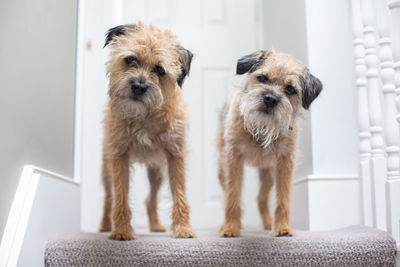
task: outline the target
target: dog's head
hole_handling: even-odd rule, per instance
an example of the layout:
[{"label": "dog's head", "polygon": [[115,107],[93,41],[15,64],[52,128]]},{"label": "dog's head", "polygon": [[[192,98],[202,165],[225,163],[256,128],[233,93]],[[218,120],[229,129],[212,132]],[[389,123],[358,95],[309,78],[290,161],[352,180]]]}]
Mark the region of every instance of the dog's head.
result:
[{"label": "dog's head", "polygon": [[110,46],[110,58],[106,65],[109,78],[109,94],[111,101],[111,106],[113,110],[126,117],[144,117],[150,113],[162,107],[174,93],[175,90],[180,90],[186,75],[188,75],[192,58],[192,53],[180,45],[170,30],[163,30],[150,25],[140,24],[123,25],[112,28],[107,32],[106,39],[104,47]]},{"label": "dog's head", "polygon": [[245,56],[238,60],[237,67],[237,74],[246,74],[245,86],[241,87],[240,106],[240,112],[244,119],[245,127],[254,137],[262,142],[263,147],[267,147],[270,143],[281,135],[286,135],[291,128],[291,123],[300,113],[301,107],[308,109],[315,98],[318,96],[322,89],[322,84],[319,79],[312,75],[302,62],[287,54],[277,53],[269,51],[259,51],[252,54]]}]

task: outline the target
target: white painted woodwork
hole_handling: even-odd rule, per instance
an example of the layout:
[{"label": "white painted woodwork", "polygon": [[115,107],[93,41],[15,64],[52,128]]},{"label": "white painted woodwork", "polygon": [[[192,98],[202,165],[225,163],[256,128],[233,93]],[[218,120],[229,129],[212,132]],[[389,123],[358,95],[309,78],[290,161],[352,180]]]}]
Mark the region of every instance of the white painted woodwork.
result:
[{"label": "white painted woodwork", "polygon": [[386,160],[384,156],[383,118],[382,112],[379,73],[379,60],[377,54],[376,25],[375,9],[372,0],[362,0],[361,10],[364,29],[365,60],[367,68],[366,77],[367,75],[368,104],[370,109],[369,112],[369,116],[371,136],[371,163],[372,185],[373,207],[373,218],[374,226],[382,230],[386,230],[386,205],[385,194],[386,172]]},{"label": "white painted woodwork", "polygon": [[376,0],[377,16],[377,22],[379,38],[379,47],[380,45],[379,53],[381,68],[380,76],[382,84],[382,90],[384,98],[384,102],[383,106],[384,110],[384,119],[387,161],[387,179],[400,179],[400,150],[399,145],[400,139],[399,130],[399,126],[396,122],[396,117],[397,113],[395,101],[395,83],[394,85],[395,72],[393,66],[391,31],[391,18],[387,4],[385,0]]},{"label": "white painted woodwork", "polygon": [[[395,180],[400,181],[400,150],[399,145],[400,139],[399,130],[399,126],[396,122],[396,116],[399,110],[396,109],[395,96],[395,72],[393,64],[392,44],[391,33],[391,15],[385,0],[376,0],[377,8],[378,27],[380,51],[381,69],[381,73],[380,75],[383,87],[382,89],[384,97],[385,138],[386,142],[387,171],[386,192],[386,212],[387,230],[399,239],[399,234],[398,229],[399,225],[396,221],[396,216],[393,216],[393,212],[396,212],[396,208],[394,204],[393,193],[394,188],[389,188],[394,185],[389,181]],[[399,31],[400,29],[393,28],[394,31]]]},{"label": "white painted woodwork", "polygon": [[[394,64],[393,65],[395,72],[395,77],[394,81],[395,87],[395,98],[397,110],[396,114],[397,122],[400,122],[400,1],[396,0],[394,1],[390,1],[389,6],[391,16],[392,42],[392,51]],[[389,175],[386,187],[387,199],[387,216],[388,230],[395,238],[399,248],[400,246],[400,210],[399,206],[400,200],[400,181],[399,177],[394,175],[392,176]],[[398,162],[393,162],[393,165],[398,164]]]},{"label": "white painted woodwork", "polygon": [[30,165],[26,165],[23,170],[8,218],[4,234],[1,242],[0,251],[0,266],[42,266],[44,262],[44,254],[45,244],[48,238],[53,235],[80,231],[80,188],[79,183],[75,182],[70,178]]},{"label": "white painted woodwork", "polygon": [[[386,230],[393,235],[399,246],[400,242],[400,211],[399,207],[400,199],[400,129],[399,125],[400,121],[400,1],[396,0],[352,0],[355,63],[356,67],[356,83],[359,93],[358,104],[360,135],[360,173],[361,181],[365,182],[365,177],[370,171],[371,179],[373,225],[381,229]],[[364,223],[368,225],[366,214],[370,213],[368,200],[365,196],[365,183],[362,183],[362,203],[364,219]],[[367,134],[363,134],[368,126],[365,120],[366,115],[369,119],[371,138],[371,158],[368,163],[367,142]],[[365,72],[364,61],[366,66],[367,87],[368,95],[361,93],[366,82],[362,79]],[[360,28],[363,27],[364,39],[364,44],[361,39]],[[362,21],[361,27],[359,18],[361,7]],[[367,169],[370,163],[370,170]],[[363,44],[365,49],[363,54]]]},{"label": "white painted woodwork", "polygon": [[[335,229],[346,226],[360,224],[361,211],[360,209],[361,203],[358,197],[360,193],[359,181],[358,177],[350,177],[324,176],[326,177],[310,175],[294,181],[293,184],[291,216],[296,218],[297,222],[296,229],[304,229],[313,231]],[[307,195],[307,203],[303,203],[300,198],[304,195]],[[308,217],[303,215],[308,213]]]},{"label": "white painted woodwork", "polygon": [[365,225],[372,226],[372,196],[371,185],[370,164],[371,152],[369,115],[366,73],[365,56],[365,52],[363,36],[363,29],[360,6],[360,0],[352,0],[352,13],[353,31],[354,39],[353,43],[354,47],[355,71],[356,77],[356,85],[358,92],[358,117],[359,129],[360,147],[359,145],[360,153],[360,163],[359,168],[362,203],[363,222]]}]

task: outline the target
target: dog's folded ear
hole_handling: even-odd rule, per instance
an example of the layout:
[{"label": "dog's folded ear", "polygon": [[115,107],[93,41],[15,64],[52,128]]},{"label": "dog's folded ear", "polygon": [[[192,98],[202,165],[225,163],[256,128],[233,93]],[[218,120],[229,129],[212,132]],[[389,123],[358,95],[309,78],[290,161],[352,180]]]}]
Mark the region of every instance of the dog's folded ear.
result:
[{"label": "dog's folded ear", "polygon": [[186,49],[181,46],[179,46],[179,61],[181,65],[181,72],[177,79],[177,82],[180,87],[182,87],[182,85],[186,76],[189,75],[191,63],[193,56],[192,52]]},{"label": "dog's folded ear", "polygon": [[125,31],[128,25],[120,25],[109,29],[106,34],[106,38],[105,43],[103,47],[106,47],[112,40],[115,36],[117,36],[125,34]]},{"label": "dog's folded ear", "polygon": [[268,51],[258,51],[251,54],[245,56],[239,59],[237,62],[236,74],[242,74],[255,71],[264,61],[267,57],[270,52]]},{"label": "dog's folded ear", "polygon": [[129,28],[136,29],[142,24],[140,22],[138,25],[134,24],[130,24],[120,25],[109,29],[106,34],[106,39],[103,48],[107,46],[113,39],[114,37],[125,34],[127,29]]},{"label": "dog's folded ear", "polygon": [[304,109],[308,109],[315,98],[317,98],[320,93],[322,90],[323,86],[320,80],[316,77],[310,73],[308,69],[307,69],[305,70],[304,70],[301,76],[300,75],[302,86],[302,105]]}]

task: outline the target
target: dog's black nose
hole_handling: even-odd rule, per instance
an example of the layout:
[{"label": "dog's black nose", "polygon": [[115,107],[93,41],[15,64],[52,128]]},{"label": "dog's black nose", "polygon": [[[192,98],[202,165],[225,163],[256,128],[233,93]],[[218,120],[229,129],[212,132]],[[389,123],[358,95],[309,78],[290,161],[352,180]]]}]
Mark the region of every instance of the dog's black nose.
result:
[{"label": "dog's black nose", "polygon": [[143,94],[147,91],[148,87],[146,84],[141,81],[137,80],[137,81],[132,82],[131,87],[131,89],[134,95],[138,96]]},{"label": "dog's black nose", "polygon": [[270,93],[264,95],[264,104],[265,104],[267,108],[271,108],[275,107],[278,103],[279,102],[279,98],[276,96]]}]

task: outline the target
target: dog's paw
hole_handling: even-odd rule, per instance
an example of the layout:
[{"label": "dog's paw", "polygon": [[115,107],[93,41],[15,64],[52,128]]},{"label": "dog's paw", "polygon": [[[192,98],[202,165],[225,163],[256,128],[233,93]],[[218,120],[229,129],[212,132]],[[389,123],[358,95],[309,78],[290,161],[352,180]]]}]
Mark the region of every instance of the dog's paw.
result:
[{"label": "dog's paw", "polygon": [[274,236],[276,237],[289,236],[294,236],[294,233],[290,226],[286,226],[284,227],[276,228],[274,232]]},{"label": "dog's paw", "polygon": [[150,231],[153,232],[166,232],[167,228],[162,225],[158,223],[158,224],[151,225],[150,227]]},{"label": "dog's paw", "polygon": [[102,221],[99,228],[99,232],[110,232],[112,230],[111,221],[103,220]]},{"label": "dog's paw", "polygon": [[111,230],[111,225],[110,227],[104,226],[101,225],[99,228],[99,232],[110,232]]},{"label": "dog's paw", "polygon": [[263,223],[263,229],[266,230],[272,230],[272,219],[269,218],[269,219],[264,220]]},{"label": "dog's paw", "polygon": [[173,227],[173,236],[176,238],[195,238],[196,236],[196,234],[192,227],[190,225],[184,226],[178,226],[180,225]]},{"label": "dog's paw", "polygon": [[234,227],[225,225],[221,227],[220,233],[221,237],[239,237],[240,235],[240,227]]},{"label": "dog's paw", "polygon": [[134,238],[133,231],[124,232],[114,231],[109,235],[109,237],[110,239],[124,241],[133,240]]}]

